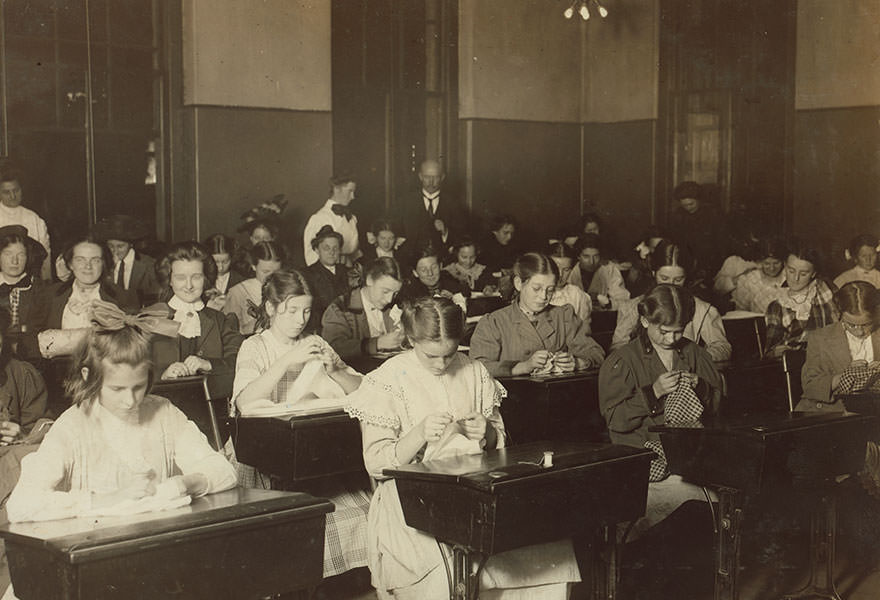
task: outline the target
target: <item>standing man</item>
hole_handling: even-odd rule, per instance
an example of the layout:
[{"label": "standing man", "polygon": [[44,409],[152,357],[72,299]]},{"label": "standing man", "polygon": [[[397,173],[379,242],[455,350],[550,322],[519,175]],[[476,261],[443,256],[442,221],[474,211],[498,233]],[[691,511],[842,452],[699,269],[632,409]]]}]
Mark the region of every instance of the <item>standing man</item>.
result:
[{"label": "standing man", "polygon": [[350,203],[354,200],[357,184],[351,176],[335,176],[330,179],[331,196],[320,209],[309,218],[303,234],[303,243],[305,264],[309,266],[318,261],[318,254],[311,244],[323,226],[330,225],[334,231],[342,236],[342,244],[339,262],[351,267],[353,263],[360,256],[357,223],[357,217],[351,212]]},{"label": "standing man", "polygon": [[438,249],[443,249],[445,254],[454,242],[465,234],[465,212],[455,198],[441,192],[445,174],[442,167],[437,160],[425,160],[420,166],[418,175],[421,185],[421,195],[412,201],[408,201],[404,207],[404,219],[405,236],[409,247],[422,248],[429,244]]},{"label": "standing man", "polygon": [[40,271],[41,278],[47,281],[51,279],[51,252],[49,234],[44,220],[35,212],[21,205],[23,197],[20,182],[21,177],[19,169],[8,163],[2,163],[0,167],[0,226],[19,225],[25,227],[28,236],[38,241],[46,251],[47,256],[42,265]]}]

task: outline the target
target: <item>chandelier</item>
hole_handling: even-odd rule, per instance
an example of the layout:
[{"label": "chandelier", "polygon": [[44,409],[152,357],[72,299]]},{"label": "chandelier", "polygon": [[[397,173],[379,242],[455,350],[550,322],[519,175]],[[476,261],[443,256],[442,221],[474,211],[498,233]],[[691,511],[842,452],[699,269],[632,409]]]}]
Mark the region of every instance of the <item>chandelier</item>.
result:
[{"label": "chandelier", "polygon": [[598,13],[600,17],[605,18],[608,14],[607,9],[597,0],[573,0],[569,6],[564,10],[563,15],[566,19],[572,19],[576,11],[581,16],[584,21],[588,21],[591,15],[590,6],[594,11]]}]

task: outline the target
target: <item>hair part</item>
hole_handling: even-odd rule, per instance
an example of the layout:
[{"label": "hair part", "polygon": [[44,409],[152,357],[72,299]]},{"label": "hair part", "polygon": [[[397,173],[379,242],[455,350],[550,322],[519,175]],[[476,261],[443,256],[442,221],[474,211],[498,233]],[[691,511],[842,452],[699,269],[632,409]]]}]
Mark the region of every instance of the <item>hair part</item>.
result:
[{"label": "hair part", "polygon": [[532,277],[536,275],[552,275],[557,282],[559,278],[559,270],[555,262],[546,255],[534,252],[529,252],[518,257],[514,265],[514,275],[519,278],[522,283],[527,282]]},{"label": "hair part", "polygon": [[261,289],[262,299],[257,317],[257,328],[268,328],[271,321],[267,307],[270,305],[276,308],[290,297],[313,296],[304,276],[298,271],[291,269],[277,271],[269,275],[264,282]]},{"label": "hair part", "polygon": [[208,251],[211,255],[222,254],[228,254],[231,258],[235,256],[239,249],[238,243],[231,237],[221,233],[216,233],[205,239],[204,244]]},{"label": "hair part", "polygon": [[692,272],[693,264],[693,260],[686,248],[668,240],[663,240],[657,244],[651,255],[651,267],[653,272],[656,273],[663,267],[679,267],[683,269],[686,276]]},{"label": "hair part", "polygon": [[251,266],[255,267],[260,260],[267,261],[275,261],[284,264],[286,256],[283,247],[279,242],[272,241],[266,242],[259,242],[252,247],[248,253],[248,256]]},{"label": "hair part", "polygon": [[659,284],[650,290],[638,303],[638,315],[645,319],[651,324],[665,326],[679,326],[683,327],[693,320],[695,311],[695,301],[691,292],[682,287],[666,284]]},{"label": "hair part", "polygon": [[464,335],[465,321],[462,309],[448,298],[426,296],[404,303],[401,320],[405,334],[411,343],[426,342],[437,342],[445,340],[451,340],[460,341]]},{"label": "hair part", "polygon": [[398,281],[402,281],[401,270],[399,264],[394,258],[388,257],[378,257],[366,265],[364,269],[364,279],[369,278],[374,281],[379,279],[384,276],[388,276]]},{"label": "hair part", "polygon": [[834,293],[833,300],[841,314],[846,313],[854,315],[869,315],[874,319],[880,317],[877,313],[880,306],[880,292],[870,283],[863,281],[853,281],[844,285]]}]

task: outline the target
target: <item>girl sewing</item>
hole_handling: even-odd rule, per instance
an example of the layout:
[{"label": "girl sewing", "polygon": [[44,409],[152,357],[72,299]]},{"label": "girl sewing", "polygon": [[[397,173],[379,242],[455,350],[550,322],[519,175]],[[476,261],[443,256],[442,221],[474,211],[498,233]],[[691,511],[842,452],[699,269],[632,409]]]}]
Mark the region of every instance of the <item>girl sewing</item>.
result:
[{"label": "girl sewing", "polygon": [[173,337],[156,336],[153,341],[153,366],[162,379],[170,379],[195,375],[199,373],[217,373],[233,371],[237,354],[242,341],[237,318],[234,314],[226,314],[205,305],[204,292],[211,288],[216,276],[216,267],[208,249],[195,241],[175,243],[157,264],[156,269],[160,283],[164,286],[163,297],[170,297],[164,305],[172,319],[180,324],[178,335]]},{"label": "girl sewing", "polygon": [[[505,392],[482,364],[456,352],[465,327],[462,310],[449,299],[425,297],[404,306],[402,322],[410,350],[392,358],[364,378],[362,386],[350,396],[346,411],[361,422],[365,465],[369,474],[378,480],[368,515],[368,563],[379,598],[443,598],[449,596],[444,559],[449,561],[450,549],[439,545],[434,538],[405,525],[395,480],[384,479],[383,469],[417,462],[504,447],[504,427],[498,410]],[[519,598],[567,598],[570,583],[580,579],[570,542],[530,547],[494,556],[486,563],[481,598],[504,598],[509,591]],[[528,576],[514,570],[518,560],[530,563]],[[505,590],[515,578],[517,590]],[[495,589],[487,589],[490,579]]]},{"label": "girl sewing", "polygon": [[471,339],[470,357],[483,363],[493,376],[525,375],[535,372],[567,372],[598,366],[604,358],[604,351],[589,334],[589,324],[581,320],[570,305],[552,306],[550,301],[555,291],[559,275],[556,264],[544,254],[526,253],[515,262],[513,283],[517,294],[512,304],[488,314],[479,321]]},{"label": "girl sewing", "polygon": [[238,318],[240,334],[247,335],[254,333],[258,308],[262,304],[261,291],[263,283],[270,274],[281,269],[285,254],[282,246],[276,242],[257,242],[247,254],[249,263],[253,270],[254,276],[245,280],[229,289],[223,311],[227,314],[233,314]]},{"label": "girl sewing", "polygon": [[467,296],[475,292],[482,293],[493,293],[496,287],[496,281],[484,265],[477,262],[477,250],[475,242],[471,239],[466,237],[454,244],[452,250],[454,261],[442,269],[448,273],[460,283]]},{"label": "girl sewing", "polygon": [[65,385],[73,405],[57,419],[37,451],[23,458],[21,476],[6,506],[10,522],[47,520],[89,515],[110,514],[126,508],[136,510],[137,501],[155,495],[154,502],[178,503],[185,496],[199,496],[232,488],[236,482],[234,471],[222,455],[211,449],[205,437],[182,412],[165,399],[148,393],[154,377],[150,360],[150,333],[172,334],[178,325],[157,313],[148,313],[142,317],[130,317],[111,304],[97,300],[92,310],[94,325],[75,353],[72,369]]},{"label": "girl sewing", "polygon": [[[877,328],[880,303],[880,292],[870,283],[863,281],[854,281],[846,284],[834,294],[834,303],[841,316],[839,322],[808,332],[805,364],[801,372],[803,395],[795,410],[800,411],[844,411],[843,403],[833,396],[840,391],[855,391],[853,379],[860,374],[866,379],[880,370],[880,332]],[[847,386],[845,374],[849,376],[851,385]]]},{"label": "girl sewing", "polygon": [[[302,335],[309,320],[312,298],[303,275],[295,271],[278,271],[267,278],[263,286],[263,299],[260,309],[261,332],[245,340],[238,355],[230,414],[247,413],[262,407],[272,407],[280,403],[297,404],[315,398],[340,398],[358,388],[362,377],[345,364],[327,342],[317,335]],[[324,576],[332,576],[363,565],[364,548],[357,541],[363,538],[366,525],[364,515],[369,502],[368,491],[352,486],[349,490],[335,479],[320,487],[310,487],[311,493],[331,498],[337,510],[326,518],[327,539],[340,540],[341,545],[327,543],[325,547]],[[248,465],[238,464],[236,469],[242,486],[270,488],[269,478]]]}]

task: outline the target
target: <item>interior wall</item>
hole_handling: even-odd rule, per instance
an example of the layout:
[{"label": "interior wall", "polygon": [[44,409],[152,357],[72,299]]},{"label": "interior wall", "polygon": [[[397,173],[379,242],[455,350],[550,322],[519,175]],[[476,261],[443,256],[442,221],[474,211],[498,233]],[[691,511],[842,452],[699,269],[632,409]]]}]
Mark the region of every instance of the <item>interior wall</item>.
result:
[{"label": "interior wall", "polygon": [[859,233],[880,233],[880,80],[880,0],[842,0],[835,2],[816,0],[799,0],[797,33],[796,112],[794,122],[794,205],[792,218],[795,234],[814,239],[830,252],[833,262],[839,262],[844,246],[850,238]]}]

